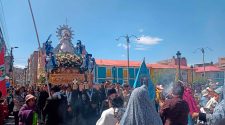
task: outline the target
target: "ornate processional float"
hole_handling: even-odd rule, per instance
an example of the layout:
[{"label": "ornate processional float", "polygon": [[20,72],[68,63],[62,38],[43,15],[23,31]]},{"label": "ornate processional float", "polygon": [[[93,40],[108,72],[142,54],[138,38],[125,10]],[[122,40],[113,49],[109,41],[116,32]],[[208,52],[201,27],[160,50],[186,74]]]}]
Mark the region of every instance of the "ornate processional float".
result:
[{"label": "ornate processional float", "polygon": [[86,51],[85,47],[80,40],[77,40],[76,46],[73,45],[72,40],[74,34],[70,27],[67,26],[69,25],[64,25],[57,28],[57,36],[59,39],[59,43],[54,49],[51,45],[52,41],[50,41],[50,36],[48,39],[45,43],[45,55],[46,53],[45,69],[47,73],[48,78],[48,82],[52,84],[62,84],[81,83],[91,83],[92,85],[93,80],[93,76],[92,72],[95,66],[95,60],[92,56],[92,54],[90,54]]}]

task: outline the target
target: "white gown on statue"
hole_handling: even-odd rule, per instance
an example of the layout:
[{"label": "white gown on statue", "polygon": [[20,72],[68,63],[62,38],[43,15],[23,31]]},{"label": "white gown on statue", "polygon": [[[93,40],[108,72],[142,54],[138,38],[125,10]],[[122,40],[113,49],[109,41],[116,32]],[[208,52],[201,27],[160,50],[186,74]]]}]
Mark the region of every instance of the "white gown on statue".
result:
[{"label": "white gown on statue", "polygon": [[58,46],[56,48],[56,53],[64,52],[63,53],[69,52],[68,53],[74,54],[75,50],[75,49],[72,43],[68,40],[62,40]]}]

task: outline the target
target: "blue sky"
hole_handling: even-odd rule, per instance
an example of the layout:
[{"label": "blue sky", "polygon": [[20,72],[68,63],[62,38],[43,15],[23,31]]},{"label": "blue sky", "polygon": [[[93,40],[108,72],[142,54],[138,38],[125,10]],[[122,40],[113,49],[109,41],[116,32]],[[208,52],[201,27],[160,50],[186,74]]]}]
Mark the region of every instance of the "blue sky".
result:
[{"label": "blue sky", "polygon": [[[49,34],[51,34],[54,47],[60,42],[56,36],[56,30],[59,26],[67,23],[74,30],[74,34],[73,45],[79,39],[83,41],[88,52],[93,54],[96,59],[109,59],[126,60],[125,39],[115,40],[118,36],[129,34],[133,34],[142,38],[138,42],[133,39],[130,48],[130,59],[140,61],[145,57],[147,62],[151,63],[170,58],[175,55],[178,50],[187,58],[189,64],[202,63],[202,56],[200,51],[193,53],[197,48],[206,47],[213,49],[214,51],[206,50],[206,61],[209,62],[211,61],[216,62],[219,57],[225,56],[225,0],[219,0],[216,1],[208,0],[125,0],[31,0],[32,5],[41,42],[45,42]],[[18,46],[19,48],[14,50],[15,61],[14,65],[26,65],[28,58],[32,52],[38,48],[38,45],[27,0],[1,0],[3,6],[4,14],[2,12],[2,5],[0,9],[1,25],[5,31],[5,38],[9,46]]]}]

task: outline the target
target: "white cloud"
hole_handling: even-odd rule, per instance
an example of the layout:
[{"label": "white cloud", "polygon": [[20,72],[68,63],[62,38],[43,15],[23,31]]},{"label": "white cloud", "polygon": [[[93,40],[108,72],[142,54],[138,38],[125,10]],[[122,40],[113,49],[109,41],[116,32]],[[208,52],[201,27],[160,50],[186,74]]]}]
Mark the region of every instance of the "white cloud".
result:
[{"label": "white cloud", "polygon": [[18,68],[22,68],[22,69],[26,67],[25,65],[21,64],[15,64],[14,67]]},{"label": "white cloud", "polygon": [[150,45],[154,45],[159,44],[159,41],[160,43],[163,39],[156,37],[146,36],[142,36],[138,39],[140,40],[136,40],[137,44]]},{"label": "white cloud", "polygon": [[[144,51],[149,49],[149,46],[158,44],[164,39],[162,39],[158,37],[146,36],[142,35],[144,36],[139,37],[138,40],[135,40],[136,43],[134,48],[135,50]],[[119,43],[118,42],[117,47],[121,47],[125,49],[127,49],[127,45],[124,43]],[[141,31],[143,31],[143,29],[138,30]],[[131,46],[132,45],[129,45],[129,49]]]},{"label": "white cloud", "polygon": [[125,57],[125,54],[122,54],[121,57]]}]

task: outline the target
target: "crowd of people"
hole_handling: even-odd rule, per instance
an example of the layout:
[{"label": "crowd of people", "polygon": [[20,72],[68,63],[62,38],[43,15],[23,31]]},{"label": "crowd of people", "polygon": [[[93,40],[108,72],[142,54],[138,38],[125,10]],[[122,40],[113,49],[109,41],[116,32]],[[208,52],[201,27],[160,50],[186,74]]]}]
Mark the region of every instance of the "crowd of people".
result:
[{"label": "crowd of people", "polygon": [[101,84],[90,84],[86,83],[57,85],[49,85],[12,87],[8,89],[8,96],[4,99],[0,97],[1,104],[0,107],[0,125],[3,125],[4,113],[2,107],[4,103],[8,103],[8,112],[13,115],[15,120],[15,125],[92,125],[225,125],[225,102],[224,98],[225,92],[225,87],[221,87],[217,89],[214,89],[209,86],[203,90],[200,94],[195,93],[188,84],[185,84],[181,82],[174,83],[172,89],[168,92],[166,94],[162,85],[156,85],[155,92],[157,93],[154,101],[150,100],[148,85],[143,85],[140,87],[134,89],[128,84],[114,84],[107,81]]},{"label": "crowd of people", "polygon": [[[128,102],[130,92],[131,94],[131,89],[129,85],[125,83],[122,87],[120,84],[111,84],[110,82],[106,82],[98,85],[86,84],[88,83],[80,84],[54,85],[49,85],[49,91],[47,85],[35,86],[30,86],[12,87],[8,89],[8,95],[6,99],[8,103],[8,109],[10,113],[14,115],[15,125],[21,124],[32,123],[37,122],[38,124],[57,125],[70,125],[74,124],[85,125],[94,125],[100,117],[102,113],[107,109],[112,107],[117,108],[123,108]],[[118,113],[118,118],[121,117]],[[36,116],[36,119],[33,117]]]}]

